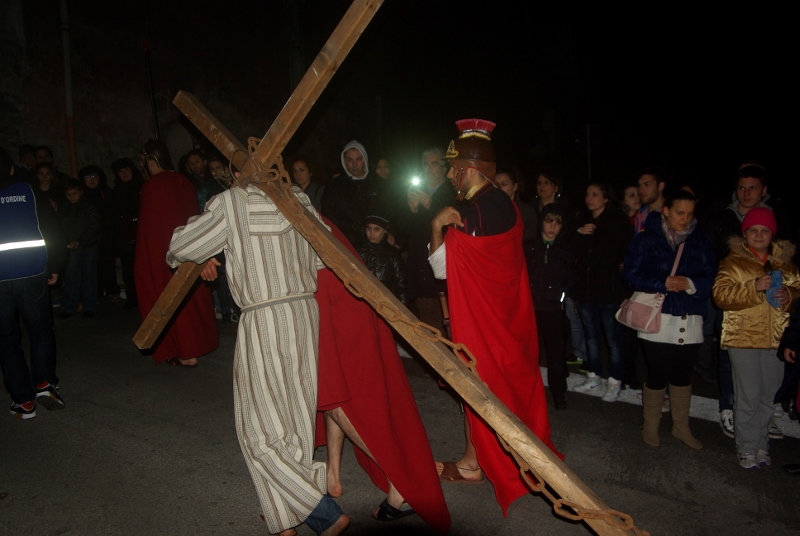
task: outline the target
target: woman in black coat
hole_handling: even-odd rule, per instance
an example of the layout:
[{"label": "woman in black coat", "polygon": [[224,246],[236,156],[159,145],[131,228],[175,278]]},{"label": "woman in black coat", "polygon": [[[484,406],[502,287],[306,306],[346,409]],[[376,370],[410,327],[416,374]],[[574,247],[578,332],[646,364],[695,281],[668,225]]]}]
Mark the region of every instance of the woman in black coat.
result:
[{"label": "woman in black coat", "polygon": [[614,317],[619,305],[630,294],[621,282],[620,273],[628,243],[632,237],[633,231],[625,215],[618,209],[610,185],[594,182],[587,186],[585,199],[586,209],[579,213],[576,233],[573,239],[573,244],[576,258],[575,295],[585,333],[589,371],[585,382],[574,389],[579,392],[599,392],[603,387],[601,377],[603,370],[601,352],[602,334],[608,343],[609,363],[609,376],[603,400],[612,403],[618,398],[624,376],[624,348],[621,326]]}]

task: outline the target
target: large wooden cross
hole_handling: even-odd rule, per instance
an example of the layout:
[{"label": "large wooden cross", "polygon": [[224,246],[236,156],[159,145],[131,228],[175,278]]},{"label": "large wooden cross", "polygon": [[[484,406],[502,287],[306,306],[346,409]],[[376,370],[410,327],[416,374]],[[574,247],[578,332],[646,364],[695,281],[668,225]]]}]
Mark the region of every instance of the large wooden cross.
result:
[{"label": "large wooden cross", "polygon": [[[241,173],[240,187],[252,182],[268,195],[292,224],[312,245],[323,262],[339,276],[353,293],[369,302],[384,319],[409,342],[432,367],[495,431],[519,456],[521,464],[529,467],[560,496],[555,505],[560,514],[573,519],[582,519],[599,535],[644,533],[633,527],[629,517],[609,509],[581,480],[510,411],[443,341],[436,331],[422,323],[357,259],[300,203],[292,191],[287,177],[272,170],[281,152],[384,0],[355,0],[260,143],[245,147],[190,94],[180,91],[173,102]],[[133,338],[139,349],[151,348],[199,275],[202,267],[193,263],[183,263]]]}]

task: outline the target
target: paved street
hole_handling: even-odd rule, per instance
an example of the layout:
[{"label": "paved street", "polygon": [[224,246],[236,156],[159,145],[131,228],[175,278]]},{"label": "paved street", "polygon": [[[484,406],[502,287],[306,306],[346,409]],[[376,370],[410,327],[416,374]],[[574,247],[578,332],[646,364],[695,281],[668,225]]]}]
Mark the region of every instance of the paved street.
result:
[{"label": "paved street", "polygon": [[[154,365],[130,341],[139,324],[138,313],[104,301],[94,319],[76,318],[57,322],[61,392],[68,407],[53,413],[37,407],[37,418],[24,422],[13,419],[7,414],[8,396],[3,391],[0,421],[0,534],[10,536],[47,535],[93,536],[134,535],[254,535],[267,533],[258,518],[259,506],[234,433],[231,376],[235,324],[222,325],[220,349],[202,360],[197,370]],[[661,448],[647,447],[640,439],[641,410],[633,393],[623,393],[629,402],[605,403],[596,397],[568,392],[568,411],[550,412],[554,441],[566,456],[565,461],[608,506],[631,515],[638,527],[656,535],[779,535],[796,533],[800,523],[799,479],[780,470],[783,463],[800,462],[797,424],[785,418],[781,425],[793,436],[773,442],[771,468],[745,470],[738,467],[733,441],[722,434],[717,421],[692,419],[693,431],[706,448],[692,451],[669,435],[669,415],[662,420]],[[587,525],[566,521],[555,515],[545,499],[532,495],[516,501],[504,519],[488,483],[478,486],[443,485],[453,520],[452,536],[593,534]],[[459,404],[412,359],[404,361],[437,460],[457,459],[464,446]],[[411,517],[387,524],[372,521],[368,513],[384,499],[355,462],[347,447],[343,473],[344,496],[338,501],[354,521],[348,535],[432,533],[418,517]],[[697,402],[713,419],[716,401]],[[713,397],[714,387],[698,384],[696,391]],[[301,536],[313,534],[303,526]]]}]

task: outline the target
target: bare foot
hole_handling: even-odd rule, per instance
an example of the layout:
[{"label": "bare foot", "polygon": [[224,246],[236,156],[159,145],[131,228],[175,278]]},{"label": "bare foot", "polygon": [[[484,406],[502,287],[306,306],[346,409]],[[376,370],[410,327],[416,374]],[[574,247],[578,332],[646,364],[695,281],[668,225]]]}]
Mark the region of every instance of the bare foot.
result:
[{"label": "bare foot", "polygon": [[333,525],[326,530],[321,533],[320,536],[338,536],[346,531],[350,524],[350,518],[343,514],[337,520]]},{"label": "bare foot", "polygon": [[334,479],[328,474],[327,485],[327,492],[329,496],[333,498],[337,498],[341,497],[343,493],[343,489],[339,480],[338,479]]}]

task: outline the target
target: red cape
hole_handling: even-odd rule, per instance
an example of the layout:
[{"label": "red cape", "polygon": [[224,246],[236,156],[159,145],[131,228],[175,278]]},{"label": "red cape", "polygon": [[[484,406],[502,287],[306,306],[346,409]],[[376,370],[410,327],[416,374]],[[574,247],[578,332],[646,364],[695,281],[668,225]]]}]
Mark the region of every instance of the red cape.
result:
[{"label": "red cape", "polygon": [[[450,515],[446,505],[429,442],[391,331],[368,304],[354,297],[332,271],[326,269],[318,271],[318,289],[316,295],[320,313],[318,410],[316,446],[323,445],[326,439],[321,411],[341,407],[375,458],[377,464],[355,447],[356,458],[376,486],[385,492],[389,491],[386,475],[417,514],[436,530],[446,533],[450,525]],[[357,253],[340,231],[328,221],[324,220],[332,229],[332,233],[358,258]]]},{"label": "red cape", "polygon": [[[480,377],[500,400],[554,452],[558,454],[551,440],[545,393],[539,366],[538,334],[522,245],[523,224],[518,214],[516,225],[509,231],[499,235],[477,237],[452,229],[445,234],[448,295],[451,317],[452,341],[466,345],[475,357]],[[517,464],[500,444],[495,432],[469,408],[465,407],[471,429],[471,438],[476,448],[480,466],[494,486],[497,499],[505,517],[509,505],[518,498],[531,492],[520,476]]]},{"label": "red cape", "polygon": [[[166,256],[174,229],[187,223],[190,217],[198,214],[197,196],[194,187],[184,176],[171,171],[164,171],[149,178],[143,185],[141,191],[134,272],[139,310],[144,320],[172,277],[174,272],[166,263]],[[210,289],[199,279],[152,350],[155,364],[175,357],[185,359],[202,356],[216,349],[218,345],[218,332]]]}]

